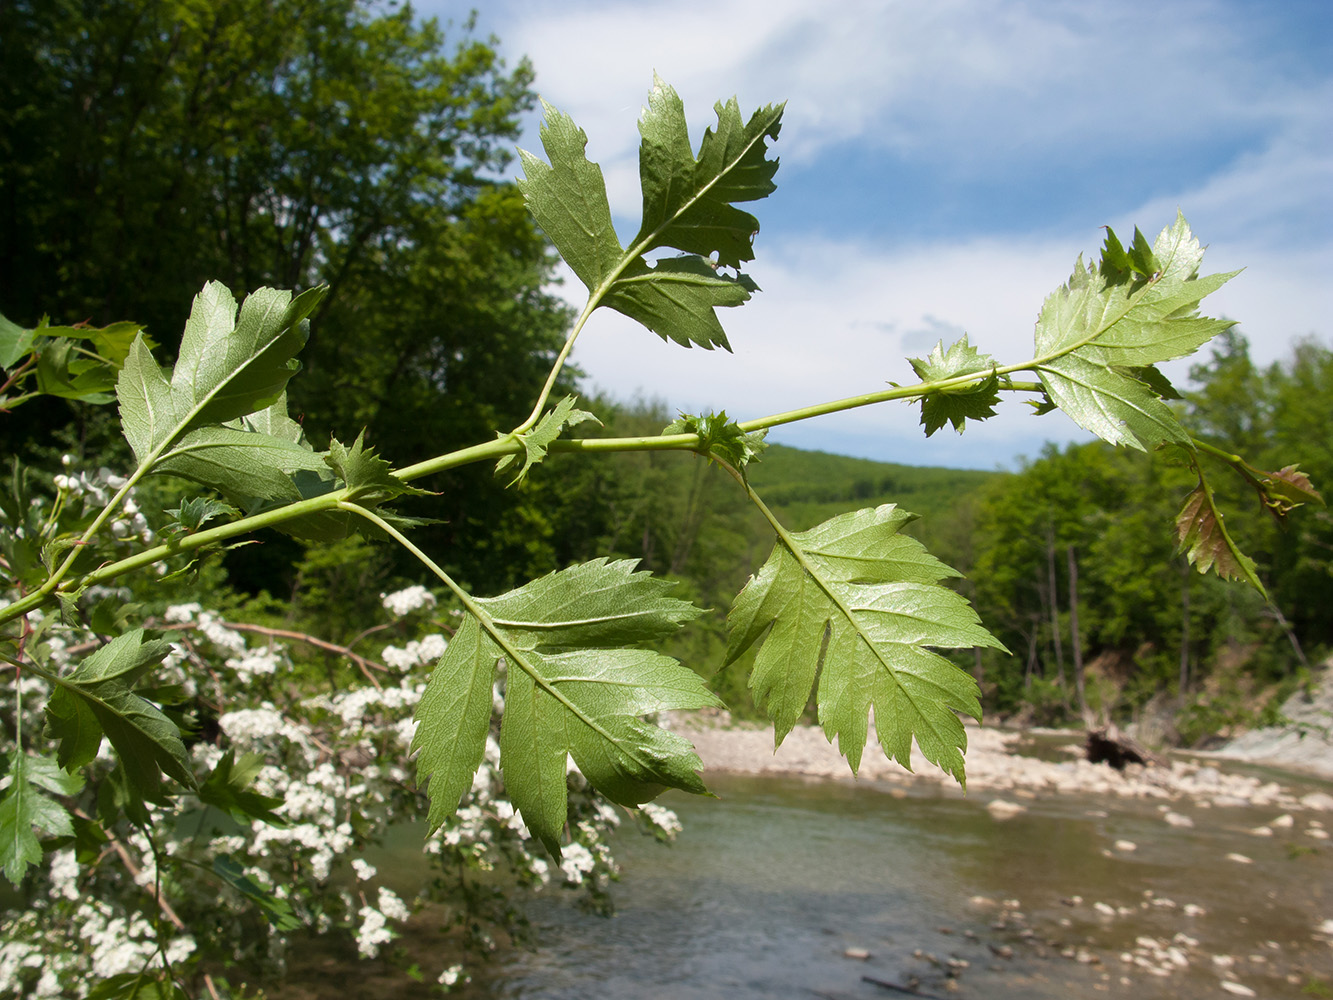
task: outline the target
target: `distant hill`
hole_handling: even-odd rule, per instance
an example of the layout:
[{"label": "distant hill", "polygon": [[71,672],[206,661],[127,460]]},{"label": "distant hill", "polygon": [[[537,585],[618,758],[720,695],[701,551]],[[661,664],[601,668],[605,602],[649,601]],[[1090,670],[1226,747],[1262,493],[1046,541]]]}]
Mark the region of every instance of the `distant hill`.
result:
[{"label": "distant hill", "polygon": [[978,490],[986,483],[1005,472],[910,466],[798,449],[781,445],[771,445],[765,450],[760,461],[749,466],[748,475],[757,492],[789,527],[801,531],[848,510],[894,503],[917,514],[944,513],[960,499]]}]

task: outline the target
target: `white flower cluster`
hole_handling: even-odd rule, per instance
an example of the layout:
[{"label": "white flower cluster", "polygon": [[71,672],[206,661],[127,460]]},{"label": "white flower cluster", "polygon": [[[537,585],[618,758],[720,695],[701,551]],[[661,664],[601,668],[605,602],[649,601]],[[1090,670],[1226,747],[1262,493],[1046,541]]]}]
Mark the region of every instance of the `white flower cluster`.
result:
[{"label": "white flower cluster", "polygon": [[[86,506],[100,508],[105,506],[116,492],[126,485],[127,479],[115,474],[108,468],[102,467],[96,473],[80,472],[76,475],[61,473],[53,477],[53,484],[70,499],[82,501]],[[112,537],[119,541],[133,541],[147,547],[156,544],[156,536],[138,505],[132,490],[107,524]],[[67,466],[71,463],[61,461]]]},{"label": "white flower cluster", "polygon": [[410,641],[401,649],[391,645],[385,647],[381,654],[381,659],[386,665],[402,670],[407,670],[420,665],[432,665],[442,657],[448,645],[446,637],[439,634],[429,634],[421,639]]},{"label": "white flower cluster", "polygon": [[[254,894],[268,894],[268,907],[285,907],[298,922],[321,933],[346,933],[362,957],[375,956],[404,929],[417,904],[392,892],[363,854],[391,829],[423,818],[426,804],[408,757],[428,673],[448,645],[444,634],[419,634],[385,650],[384,659],[405,673],[382,690],[366,685],[293,701],[285,686],[262,685],[258,696],[253,681],[291,675],[291,659],[279,643],[250,647],[243,633],[227,627],[218,613],[193,602],[168,606],[160,616],[167,624],[195,626],[154,672],[153,681],[179,684],[225,709],[217,717],[216,741],[198,740],[189,753],[201,783],[231,750],[235,767],[247,753],[262,759],[248,764],[249,792],[282,802],[273,807],[284,822],[238,825],[188,794],[149,808],[155,820],[152,842],[130,826],[113,828],[118,847],[83,865],[69,848],[55,852],[28,876],[40,883],[27,891],[39,902],[17,918],[0,911],[6,934],[0,946],[0,996],[83,996],[101,977],[161,964],[163,951],[184,979],[197,961],[242,962],[259,977],[282,968],[287,936],[261,917]],[[570,765],[570,841],[555,871],[504,790],[496,738],[488,735],[484,759],[458,812],[422,845],[422,893],[452,906],[485,907],[489,893],[446,897],[461,871],[494,885],[493,869],[508,869],[524,884],[538,890],[555,876],[602,906],[616,867],[606,840],[621,818]],[[502,904],[466,919],[471,946],[494,948],[493,926],[511,930],[516,911]],[[68,650],[89,640],[52,620],[43,624],[41,650],[49,664],[68,665]],[[24,731],[40,734],[46,683],[29,673],[22,678]],[[412,587],[384,597],[385,606],[399,616],[436,603],[425,587]],[[207,936],[175,933],[169,921],[153,921],[153,893],[160,888],[188,927],[208,927]],[[437,983],[446,989],[468,980],[458,953],[448,953]],[[249,885],[248,895],[220,885],[215,869],[234,872]],[[109,752],[93,763],[88,795],[115,760]],[[0,712],[12,717],[14,685],[0,686]],[[450,872],[450,880],[430,878],[429,868]],[[122,853],[134,865],[129,876],[121,866]],[[0,737],[0,756],[14,746]],[[493,707],[504,708],[499,684]]]},{"label": "white flower cluster", "polygon": [[653,825],[668,837],[672,839],[684,829],[674,811],[651,802],[640,805],[640,811],[649,821]]},{"label": "white flower cluster", "polygon": [[420,585],[414,585],[391,593],[381,595],[383,606],[397,617],[401,618],[416,610],[435,607],[437,603],[435,596],[426,588]]}]

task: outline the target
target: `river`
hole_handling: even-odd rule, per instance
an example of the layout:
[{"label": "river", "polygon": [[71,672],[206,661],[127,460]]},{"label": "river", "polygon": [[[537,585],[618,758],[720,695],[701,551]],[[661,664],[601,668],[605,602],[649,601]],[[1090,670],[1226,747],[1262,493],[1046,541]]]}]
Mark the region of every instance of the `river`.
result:
[{"label": "river", "polygon": [[[1063,795],[1026,801],[1027,811],[999,822],[975,796],[862,783],[716,774],[708,779],[719,800],[669,795],[686,828],[676,844],[664,847],[629,831],[615,846],[624,871],[616,890],[617,914],[607,920],[578,910],[572,892],[546,891],[528,906],[541,946],[534,951],[515,950],[475,969],[464,998],[703,1000],[718,998],[891,998],[904,996],[862,977],[919,989],[923,995],[966,998],[1128,997],[1141,998],[1333,996],[1333,948],[1318,927],[1333,916],[1333,848],[1308,832],[1321,814],[1299,813],[1264,837],[1250,831],[1276,819],[1273,809],[1170,807],[1195,821],[1193,827],[1170,826],[1157,802]],[[352,998],[358,965],[348,962],[335,991],[310,990],[311,955],[292,995]]]}]

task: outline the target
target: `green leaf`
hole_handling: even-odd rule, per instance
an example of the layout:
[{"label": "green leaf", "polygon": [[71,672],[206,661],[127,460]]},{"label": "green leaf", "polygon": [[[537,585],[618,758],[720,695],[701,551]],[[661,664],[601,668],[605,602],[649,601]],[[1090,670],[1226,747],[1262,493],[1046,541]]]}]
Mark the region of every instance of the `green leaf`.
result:
[{"label": "green leaf", "polygon": [[170,527],[187,533],[192,533],[201,529],[208,521],[218,517],[231,518],[238,517],[240,512],[230,505],[214,498],[200,497],[192,497],[182,500],[180,507],[168,509],[164,511],[175,521]]},{"label": "green leaf", "polygon": [[[778,163],[766,158],[766,140],[778,136],[782,106],[767,106],[743,123],[735,101],[717,105],[718,127],[705,133],[697,161],[691,151],[681,102],[675,92],[657,79],[641,124],[640,172],[643,185],[644,220],[631,249],[622,248],[614,231],[601,170],[585,157],[587,137],[568,117],[547,104],[541,135],[550,164],[520,150],[526,176],[517,182],[536,220],[592,295],[592,307],[608,306],[640,322],[663,338],[686,346],[729,347],[714,309],[743,304],[758,287],[748,276],[719,274],[718,267],[734,268],[753,257],[752,242],[759,223],[732,203],[760,199],[775,189],[772,179]],[[649,262],[644,255],[666,247],[684,251],[686,256]]]},{"label": "green leaf", "polygon": [[299,367],[293,358],[305,344],[308,325],[304,321],[324,296],[325,288],[310,289],[293,299],[289,291],[261,287],[246,298],[236,319],[236,303],[229,290],[219,282],[209,282],[197,297],[186,327],[170,384],[177,414],[189,414],[193,426],[230,420],[270,406],[285,390],[287,382]]},{"label": "green leaf", "polygon": [[249,788],[265,761],[259,755],[247,754],[236,762],[234,751],[229,750],[218,762],[211,773],[199,786],[198,796],[201,801],[226,813],[238,822],[245,823],[255,820],[277,827],[288,826],[287,820],[273,811],[284,804],[284,798],[263,795]]},{"label": "green leaf", "polygon": [[[552,410],[546,413],[531,431],[516,435],[523,449],[520,466],[520,455],[504,455],[498,462],[495,471],[496,475],[512,474],[508,485],[515,485],[524,479],[531,467],[544,459],[548,448],[563,433],[564,429],[587,421],[602,424],[593,413],[574,408],[578,397],[571,395],[566,397]],[[498,434],[501,439],[508,435]]]},{"label": "green leaf", "polygon": [[109,402],[115,397],[109,393],[115,388],[116,373],[113,367],[83,355],[72,340],[43,340],[38,343],[37,386],[39,393],[98,404]]},{"label": "green leaf", "polygon": [[1126,445],[1143,451],[1167,442],[1190,446],[1189,435],[1179,423],[1173,411],[1144,383],[1072,352],[1039,368],[1039,375],[1050,399],[1079,425],[1114,445]]},{"label": "green leaf", "polygon": [[[995,415],[993,407],[999,403],[998,378],[993,376],[964,384],[956,388],[936,389],[922,398],[922,421],[928,437],[948,422],[961,434],[967,419],[983,420]],[[965,335],[945,352],[941,340],[926,359],[909,359],[918,377],[925,383],[945,381],[963,376],[978,375],[995,369],[996,365],[992,356],[981,353],[969,345]]]},{"label": "green leaf", "polygon": [[292,299],[289,292],[265,288],[250,294],[236,319],[236,302],[224,285],[210,281],[195,299],[181,344],[179,357],[169,382],[139,335],[130,347],[116,385],[124,431],[141,465],[156,467],[157,459],[192,430],[239,418],[270,407],[283,396],[287,382],[298,367],[293,357],[305,343],[308,317],[325,293],[323,288],[311,289]]},{"label": "green leaf", "polygon": [[1158,268],[1152,248],[1139,228],[1135,228],[1134,238],[1128,252],[1122,245],[1113,230],[1107,227],[1105,240],[1100,268],[1103,274],[1120,282],[1137,279],[1150,279]]},{"label": "green leaf", "polygon": [[0,799],[0,865],[6,878],[16,887],[20,885],[28,867],[41,862],[43,851],[34,830],[43,830],[57,836],[74,836],[74,830],[69,813],[65,808],[42,793],[43,789],[62,795],[73,794],[82,783],[81,779],[59,776],[59,768],[51,761],[33,757],[17,749],[10,754],[4,797]]},{"label": "green leaf", "polygon": [[256,883],[246,875],[243,867],[230,856],[225,854],[215,856],[213,860],[213,871],[229,885],[259,907],[261,914],[276,931],[291,931],[300,929],[303,925],[292,909],[287,900],[279,898]]},{"label": "green leaf", "polygon": [[734,268],[753,258],[752,241],[760,226],[754,216],[735,207],[732,203],[759,200],[776,190],[773,178],[780,164],[766,158],[766,139],[777,139],[784,105],[770,105],[757,111],[745,124],[735,99],[714,105],[718,120],[716,130],[705,130],[697,162],[691,151],[683,104],[676,92],[656,76],[647,109],[640,120],[640,174],[643,196],[643,221],[633,245],[642,253],[666,246],[705,256],[716,253],[720,265]]},{"label": "green leaf", "polygon": [[641,323],[664,340],[669,339],[688,348],[693,343],[709,350],[717,346],[730,350],[725,333],[715,313],[715,308],[740,306],[759,288],[747,275],[734,278],[720,274],[706,259],[694,255],[661,260],[651,266],[639,260],[632,263],[613,284],[603,300],[604,304]]},{"label": "green leaf", "polygon": [[964,782],[965,732],[954,711],[981,716],[975,680],[929,648],[1003,647],[983,626],[965,599],[938,582],[959,575],[929,554],[919,542],[899,532],[916,517],[890,504],[838,516],[804,533],[782,533],[771,557],[740,593],[729,615],[728,665],[762,639],[749,682],[756,700],[773,720],[778,745],[800,718],[818,674],[818,716],[828,738],[835,738],[855,773],[868,735],[868,714],[873,707],[880,744],[886,755],[908,768],[913,737],[926,758]]},{"label": "green leaf", "polygon": [[418,781],[430,780],[430,826],[434,830],[456,808],[484,754],[497,660],[507,661],[505,708],[499,740],[506,791],[526,823],[555,856],[567,812],[566,757],[570,756],[593,785],[614,802],[632,806],[650,800],[668,786],[703,793],[699,760],[686,739],[642,721],[651,712],[719,705],[696,674],[670,657],[638,645],[661,639],[701,612],[688,603],[664,596],[671,584],[633,570],[634,562],[597,560],[553,573],[493,599],[478,599],[437,666],[415,716],[420,722],[412,747],[418,751]]},{"label": "green leaf", "polygon": [[743,471],[751,461],[756,461],[767,446],[764,441],[766,430],[745,433],[737,422],[728,420],[724,410],[715,414],[709,413],[697,416],[682,413],[678,418],[663,429],[663,434],[697,434],[700,439],[698,451],[712,459],[723,461],[738,471]]},{"label": "green leaf", "polygon": [[1220,578],[1245,580],[1266,597],[1266,592],[1257,575],[1255,563],[1241,551],[1226,529],[1223,517],[1216,507],[1211,489],[1200,471],[1198,485],[1189,495],[1176,521],[1179,550],[1199,572],[1205,574],[1212,568]]},{"label": "green leaf", "polygon": [[98,981],[85,995],[85,1000],[188,1000],[188,996],[169,976],[167,970],[145,970],[138,973],[123,973]]},{"label": "green leaf", "polygon": [[25,765],[27,780],[33,785],[56,795],[68,797],[76,795],[82,790],[85,784],[84,776],[80,773],[71,773],[62,767],[58,761],[47,757],[27,756]]},{"label": "green leaf", "polygon": [[292,473],[299,471],[322,471],[325,467],[324,457],[307,448],[279,437],[221,426],[207,426],[194,429],[179,437],[169,450],[162,454],[152,468],[155,473],[172,474],[215,489],[242,502],[249,498],[284,501],[301,500],[301,493],[292,481]]},{"label": "green leaf", "polygon": [[160,771],[191,789],[196,784],[178,728],[157,708],[131,691],[139,679],[166,656],[171,645],[156,634],[139,629],[120,635],[83,660],[69,676],[56,678],[57,688],[47,704],[48,733],[59,742],[58,757],[62,766],[70,770],[93,760],[103,732],[117,752],[130,792],[148,800],[158,795]]},{"label": "green leaf", "polygon": [[0,368],[8,369],[14,365],[31,351],[36,336],[35,331],[21,327],[0,314]]},{"label": "green leaf", "polygon": [[1068,283],[1047,298],[1036,325],[1037,373],[1050,396],[1077,423],[1113,444],[1123,444],[1142,450],[1168,442],[1187,444],[1189,439],[1159,396],[1168,396],[1164,378],[1146,367],[1190,354],[1233,323],[1199,316],[1197,304],[1238,272],[1198,277],[1203,251],[1181,215],[1157,237],[1150,254],[1140,233],[1128,252],[1109,229],[1103,260],[1095,270],[1087,269],[1080,258]]},{"label": "green leaf", "polygon": [[413,487],[392,475],[392,467],[372,450],[365,447],[363,430],[350,450],[335,439],[331,440],[329,453],[325,460],[329,468],[333,469],[353,493],[351,498],[361,504],[374,505],[405,495],[428,495],[428,491]]},{"label": "green leaf", "polygon": [[586,159],[587,136],[569,117],[543,101],[544,122],[539,130],[543,146],[550,161],[549,165],[527,151],[518,150],[526,177],[517,181],[529,208],[537,222],[575,273],[591,291],[597,288],[620,267],[625,255],[614,230],[603,177],[599,166]]}]

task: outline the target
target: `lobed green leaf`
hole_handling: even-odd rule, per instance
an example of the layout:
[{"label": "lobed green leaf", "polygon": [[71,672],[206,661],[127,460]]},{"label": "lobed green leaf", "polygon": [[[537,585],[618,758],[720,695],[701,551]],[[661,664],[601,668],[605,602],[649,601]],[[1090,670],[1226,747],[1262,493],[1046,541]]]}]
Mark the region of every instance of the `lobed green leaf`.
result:
[{"label": "lobed green leaf", "polygon": [[636,647],[669,634],[701,612],[688,603],[665,596],[671,584],[633,570],[634,561],[597,560],[553,573],[498,597],[477,600],[437,666],[417,711],[418,781],[430,780],[430,826],[435,829],[455,810],[484,755],[498,661],[505,659],[505,706],[500,735],[500,760],[507,792],[529,827],[556,856],[567,810],[566,759],[571,756],[588,780],[612,800],[629,806],[648,801],[667,787],[705,791],[696,771],[702,765],[688,742],[641,719],[651,712],[718,705],[697,674],[661,653]]},{"label": "lobed green leaf", "polygon": [[661,260],[650,266],[639,260],[628,266],[603,299],[604,304],[639,322],[664,340],[669,339],[687,348],[693,344],[709,349],[719,346],[730,351],[730,345],[714,310],[718,307],[733,307],[745,303],[759,287],[747,276],[731,277],[721,274],[705,259],[695,255]]},{"label": "lobed green leaf", "polygon": [[523,150],[518,150],[525,174],[517,183],[534,218],[575,273],[590,290],[596,289],[619,269],[625,255],[614,230],[604,182],[600,167],[586,158],[587,135],[567,115],[543,101],[544,120],[539,133],[550,164]]},{"label": "lobed green leaf", "polygon": [[54,761],[32,756],[16,748],[9,756],[7,772],[0,787],[7,785],[0,800],[0,869],[15,887],[19,886],[29,866],[40,863],[44,852],[34,830],[42,830],[57,836],[73,836],[74,830],[69,811],[42,792],[64,795],[75,794],[82,786],[82,777],[65,775]]},{"label": "lobed green leaf", "polygon": [[[948,421],[961,434],[967,419],[983,420],[995,415],[993,407],[999,403],[998,378],[993,375],[955,387],[936,389],[922,397],[922,422],[928,438]],[[940,382],[960,377],[993,372],[996,367],[994,359],[969,345],[965,335],[945,352],[941,340],[926,359],[908,359],[914,370],[923,383]]]},{"label": "lobed green leaf", "polygon": [[1143,450],[1165,443],[1189,443],[1173,412],[1160,401],[1175,394],[1154,364],[1186,356],[1233,323],[1199,316],[1197,304],[1238,272],[1198,277],[1203,250],[1181,214],[1173,225],[1161,231],[1150,252],[1140,232],[1128,252],[1109,229],[1101,265],[1089,271],[1080,258],[1069,281],[1046,299],[1037,322],[1035,340],[1038,361],[1036,371],[1051,399],[1081,426],[1108,441]]},{"label": "lobed green leaf", "polygon": [[[575,408],[577,397],[571,395],[566,397],[552,410],[547,412],[530,432],[515,434],[523,449],[522,455],[505,455],[496,464],[495,475],[509,476],[509,485],[515,485],[523,480],[532,466],[544,460],[550,445],[559,438],[565,429],[589,421],[600,424],[595,414]],[[503,439],[509,435],[497,433],[498,437]]]},{"label": "lobed green leaf", "polygon": [[740,593],[730,614],[726,664],[733,663],[754,645],[761,644],[749,680],[757,702],[773,720],[778,745],[802,715],[818,676],[818,714],[828,738],[836,738],[854,773],[858,768],[868,733],[868,715],[873,708],[879,742],[886,755],[908,768],[913,738],[926,758],[964,782],[965,733],[954,709],[980,718],[976,681],[930,648],[1004,647],[983,627],[966,600],[938,582],[957,573],[929,554],[919,542],[899,532],[915,516],[891,505],[840,515],[804,533],[781,533],[771,557]]},{"label": "lobed green leaf", "polygon": [[117,752],[130,792],[144,800],[157,797],[162,772],[188,788],[196,786],[188,755],[175,724],[161,711],[131,690],[142,676],[165,657],[171,645],[156,634],[137,629],[119,636],[81,661],[71,674],[55,679],[58,687],[46,705],[48,733],[59,742],[58,758],[62,767],[74,769],[92,761],[104,733]]},{"label": "lobed green leaf", "polygon": [[770,105],[758,110],[744,123],[736,99],[715,105],[717,128],[705,130],[697,161],[692,153],[682,101],[674,90],[656,76],[647,107],[640,120],[640,175],[643,198],[642,227],[632,243],[642,253],[665,246],[704,256],[716,254],[719,265],[734,268],[753,258],[753,240],[760,227],[754,216],[733,206],[734,202],[760,200],[777,189],[773,180],[779,161],[766,159],[767,139],[777,139],[784,105]]}]

